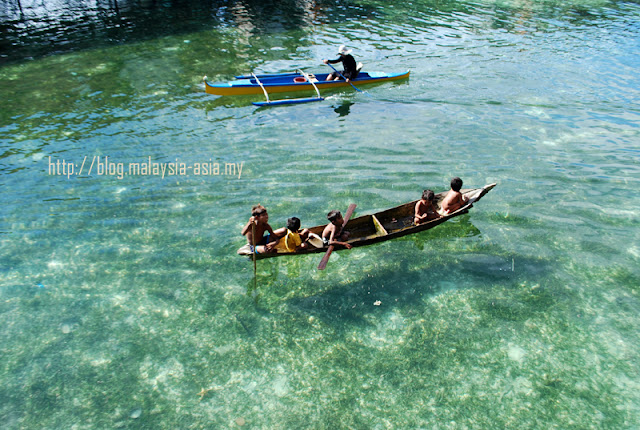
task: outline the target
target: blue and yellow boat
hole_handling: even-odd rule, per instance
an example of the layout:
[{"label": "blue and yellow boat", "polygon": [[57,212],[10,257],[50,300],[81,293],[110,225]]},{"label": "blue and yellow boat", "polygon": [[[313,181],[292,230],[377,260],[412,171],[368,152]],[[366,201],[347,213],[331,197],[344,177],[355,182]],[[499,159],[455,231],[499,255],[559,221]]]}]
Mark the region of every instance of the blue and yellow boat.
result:
[{"label": "blue and yellow boat", "polygon": [[360,72],[357,78],[352,80],[348,83],[343,80],[337,81],[326,81],[327,73],[313,75],[300,71],[287,73],[244,76],[237,76],[236,80],[224,83],[211,83],[204,79],[205,91],[209,94],[226,96],[233,95],[252,95],[261,94],[266,91],[268,93],[278,93],[304,91],[317,91],[316,89],[325,89],[347,87],[352,84],[360,85],[405,79],[409,77],[410,72],[391,74],[379,72]]}]

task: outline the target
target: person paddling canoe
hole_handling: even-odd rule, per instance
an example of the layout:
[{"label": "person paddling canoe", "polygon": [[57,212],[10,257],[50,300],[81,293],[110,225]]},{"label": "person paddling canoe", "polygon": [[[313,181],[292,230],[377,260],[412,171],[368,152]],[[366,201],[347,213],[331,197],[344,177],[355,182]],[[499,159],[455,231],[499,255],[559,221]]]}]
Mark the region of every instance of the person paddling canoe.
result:
[{"label": "person paddling canoe", "polygon": [[337,245],[345,247],[347,249],[351,249],[353,246],[346,242],[349,238],[351,234],[347,231],[344,231],[344,225],[346,224],[340,211],[332,210],[327,216],[329,223],[324,229],[322,235],[322,239],[325,245],[326,246]]},{"label": "person paddling canoe", "polygon": [[[358,70],[356,61],[352,55],[349,53],[353,52],[344,45],[341,45],[338,50],[339,58],[332,60],[323,60],[324,64],[331,64],[342,63],[344,68],[342,74],[348,83],[352,79],[357,78]],[[336,81],[341,79],[341,75],[337,72],[333,72],[327,76],[326,81]]]}]

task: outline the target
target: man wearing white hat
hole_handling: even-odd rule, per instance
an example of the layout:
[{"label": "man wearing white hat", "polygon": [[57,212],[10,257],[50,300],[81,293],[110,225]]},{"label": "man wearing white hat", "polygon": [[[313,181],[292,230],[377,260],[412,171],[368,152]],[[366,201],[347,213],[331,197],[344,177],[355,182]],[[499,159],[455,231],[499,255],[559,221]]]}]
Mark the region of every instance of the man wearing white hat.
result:
[{"label": "man wearing white hat", "polygon": [[[357,65],[354,58],[351,54],[350,56],[351,50],[344,45],[341,45],[338,50],[340,57],[334,60],[322,60],[326,64],[335,64],[341,62],[343,63],[344,70],[342,73],[347,82],[357,77],[358,73]],[[327,76],[327,80],[337,80],[341,79],[340,73],[334,72]]]}]

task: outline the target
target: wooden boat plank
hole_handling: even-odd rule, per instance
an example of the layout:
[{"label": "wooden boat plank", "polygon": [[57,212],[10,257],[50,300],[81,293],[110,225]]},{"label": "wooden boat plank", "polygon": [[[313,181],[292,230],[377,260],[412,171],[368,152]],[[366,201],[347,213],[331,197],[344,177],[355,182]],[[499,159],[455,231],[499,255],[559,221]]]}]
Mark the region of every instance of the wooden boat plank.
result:
[{"label": "wooden boat plank", "polygon": [[377,236],[384,236],[389,235],[387,231],[374,214],[373,216],[372,214],[372,219],[374,223],[376,231]]}]

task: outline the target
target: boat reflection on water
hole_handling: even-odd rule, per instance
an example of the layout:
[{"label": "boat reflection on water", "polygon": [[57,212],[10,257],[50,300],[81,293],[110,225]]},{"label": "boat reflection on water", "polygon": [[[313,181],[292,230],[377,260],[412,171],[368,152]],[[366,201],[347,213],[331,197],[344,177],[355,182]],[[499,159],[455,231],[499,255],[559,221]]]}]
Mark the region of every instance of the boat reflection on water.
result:
[{"label": "boat reflection on water", "polygon": [[349,101],[345,101],[333,110],[341,117],[347,116],[350,112],[350,107],[355,103],[353,102]]}]

